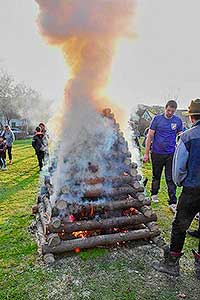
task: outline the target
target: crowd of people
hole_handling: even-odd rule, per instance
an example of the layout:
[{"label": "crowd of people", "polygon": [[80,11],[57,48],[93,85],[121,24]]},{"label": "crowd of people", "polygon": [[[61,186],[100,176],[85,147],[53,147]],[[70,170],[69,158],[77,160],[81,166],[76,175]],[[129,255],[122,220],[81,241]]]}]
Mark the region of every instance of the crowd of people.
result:
[{"label": "crowd of people", "polygon": [[[33,135],[32,145],[35,151],[38,160],[39,170],[41,171],[44,165],[48,162],[49,158],[48,145],[48,140],[49,138],[47,130],[45,124],[41,122],[37,127],[36,126],[34,137]],[[12,165],[13,160],[12,153],[12,147],[15,140],[15,136],[12,130],[9,125],[6,125],[1,129],[0,134],[0,168],[2,171],[6,171],[7,169],[6,159],[8,155],[9,162],[9,165]]]}]

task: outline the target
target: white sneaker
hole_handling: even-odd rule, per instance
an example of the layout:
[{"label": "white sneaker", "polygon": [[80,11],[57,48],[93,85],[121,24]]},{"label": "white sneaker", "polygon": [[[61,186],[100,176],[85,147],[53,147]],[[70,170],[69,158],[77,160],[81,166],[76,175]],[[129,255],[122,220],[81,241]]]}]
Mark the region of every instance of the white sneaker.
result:
[{"label": "white sneaker", "polygon": [[152,195],[151,200],[152,202],[157,203],[159,202],[158,195]]},{"label": "white sneaker", "polygon": [[2,171],[3,171],[7,170],[7,167],[2,167]]},{"label": "white sneaker", "polygon": [[171,204],[170,203],[169,208],[175,215],[176,211],[177,205],[175,204]]}]

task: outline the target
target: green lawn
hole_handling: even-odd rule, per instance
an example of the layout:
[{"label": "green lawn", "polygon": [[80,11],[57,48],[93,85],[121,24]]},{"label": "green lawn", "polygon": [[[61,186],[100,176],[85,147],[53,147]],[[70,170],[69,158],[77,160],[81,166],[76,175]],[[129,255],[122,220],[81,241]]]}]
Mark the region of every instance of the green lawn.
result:
[{"label": "green lawn", "polygon": [[[179,292],[185,293],[188,299],[200,299],[200,291],[198,287],[198,283],[193,277],[191,247],[197,247],[197,241],[187,237],[185,248],[185,256],[182,264],[183,274],[180,279],[174,280],[164,275],[157,274],[151,267],[152,258],[159,258],[160,252],[155,246],[151,246],[140,243],[135,247],[136,243],[128,243],[123,247],[107,249],[98,249],[83,251],[79,255],[69,254],[64,258],[58,258],[55,265],[49,268],[45,267],[38,255],[36,243],[33,236],[27,230],[33,219],[30,214],[32,205],[35,204],[36,195],[38,190],[38,171],[37,162],[29,139],[25,141],[16,141],[13,150],[13,165],[8,167],[7,172],[0,171],[0,300],[9,299],[29,300],[48,299],[75,299],[135,300],[176,299]],[[169,240],[172,219],[172,215],[167,206],[167,199],[166,186],[163,179],[160,194],[161,203],[152,205],[158,215],[158,222],[165,238]],[[151,179],[151,168],[149,164],[145,166],[144,174]]]}]

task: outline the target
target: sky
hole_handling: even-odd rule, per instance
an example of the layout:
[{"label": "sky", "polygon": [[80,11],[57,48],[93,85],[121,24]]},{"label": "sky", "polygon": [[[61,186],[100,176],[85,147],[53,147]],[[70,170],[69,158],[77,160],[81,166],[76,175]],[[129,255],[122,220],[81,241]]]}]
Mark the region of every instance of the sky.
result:
[{"label": "sky", "polygon": [[[170,98],[177,98],[179,107],[184,108],[188,105],[191,99],[200,97],[200,55],[199,22],[200,0],[138,0],[134,22],[134,31],[136,36],[131,42],[126,40],[121,43],[113,61],[110,84],[107,90],[108,95],[115,99],[116,103],[131,109],[135,107],[138,103],[163,105]],[[0,18],[1,22],[0,31],[1,42],[0,51],[0,65],[15,77],[16,81],[23,81],[39,91],[46,97],[57,100],[62,98],[65,84],[69,75],[69,70],[64,63],[61,51],[57,48],[47,45],[39,33],[36,21],[38,10],[36,2],[32,0],[0,0]]]}]

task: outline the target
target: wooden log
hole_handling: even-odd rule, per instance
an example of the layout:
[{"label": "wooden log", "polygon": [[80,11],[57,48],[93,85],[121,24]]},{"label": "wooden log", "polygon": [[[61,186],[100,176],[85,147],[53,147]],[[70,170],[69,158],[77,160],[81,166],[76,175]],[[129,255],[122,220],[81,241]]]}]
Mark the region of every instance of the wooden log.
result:
[{"label": "wooden log", "polygon": [[122,187],[118,188],[113,188],[107,191],[106,191],[102,189],[97,189],[85,191],[84,196],[84,197],[89,198],[109,197],[113,197],[123,195],[128,195],[135,194],[135,192],[134,188],[130,187]]},{"label": "wooden log", "polygon": [[138,194],[133,194],[133,197],[139,200],[140,201],[144,201],[145,199],[145,195],[142,193],[136,193]]},{"label": "wooden log", "polygon": [[[42,254],[43,250],[43,246],[44,247],[48,245],[47,242],[45,235],[44,235],[42,223],[41,223],[39,214],[37,214],[36,217],[36,224],[37,228],[36,235],[38,247],[38,250],[39,254]],[[54,255],[52,253],[48,253],[43,255],[43,259],[44,263],[48,265],[52,265],[55,261]]]},{"label": "wooden log", "polygon": [[104,219],[100,219],[99,221],[93,220],[84,221],[66,222],[62,224],[59,228],[55,228],[54,226],[48,226],[49,233],[50,232],[62,232],[71,233],[77,231],[82,231],[99,230],[111,228],[118,228],[124,227],[130,225],[134,225],[142,223],[149,223],[157,220],[157,218],[156,214],[152,214],[149,218],[141,214],[137,214],[139,215],[127,216],[119,217]]},{"label": "wooden log", "polygon": [[142,176],[140,174],[136,174],[138,175],[132,176],[134,182],[135,181],[141,181],[142,180]]},{"label": "wooden log", "polygon": [[138,168],[138,164],[135,162],[133,162],[132,161],[131,166],[133,169],[137,169]]},{"label": "wooden log", "polygon": [[45,212],[48,217],[49,215],[49,218],[51,218],[52,208],[50,200],[50,198],[45,195],[43,197],[42,195],[42,200],[44,204],[45,208]]},{"label": "wooden log", "polygon": [[143,206],[137,209],[143,214],[143,215],[147,217],[151,217],[152,213],[153,215],[154,213],[151,207],[146,205]]},{"label": "wooden log", "polygon": [[132,176],[137,176],[138,175],[138,171],[134,168],[130,168],[130,170],[127,170],[127,173]]},{"label": "wooden log", "polygon": [[58,217],[53,217],[51,220],[50,225],[54,227],[52,228],[59,228],[61,225],[61,219]]},{"label": "wooden log", "polygon": [[48,190],[46,186],[41,186],[40,190],[40,194],[43,195],[47,194],[48,196]]},{"label": "wooden log", "polygon": [[124,161],[124,164],[128,166],[132,165],[131,164],[131,159],[130,158],[126,158]]},{"label": "wooden log", "polygon": [[50,216],[47,215],[45,209],[44,203],[42,202],[41,201],[38,205],[38,211],[40,218],[43,228],[44,234],[46,234],[47,230],[47,226],[50,220]]},{"label": "wooden log", "polygon": [[108,116],[111,114],[111,109],[110,108],[106,108],[102,110],[102,112],[103,116],[107,117]]},{"label": "wooden log", "polygon": [[57,235],[59,234],[53,233],[49,234],[47,237],[47,241],[49,246],[52,247],[58,246],[61,242],[61,240],[59,236]]},{"label": "wooden log", "polygon": [[102,204],[105,209],[113,210],[122,209],[126,209],[132,207],[138,209],[145,205],[146,207],[147,205],[149,206],[151,202],[149,198],[145,198],[145,199],[141,201],[137,199],[132,198],[128,198],[125,200],[120,200],[105,202],[105,204]]},{"label": "wooden log", "polygon": [[137,230],[120,233],[111,234],[95,236],[86,238],[80,238],[72,240],[64,241],[61,242],[61,244],[53,248],[51,248],[47,245],[43,245],[43,254],[50,253],[58,253],[56,254],[62,253],[67,251],[71,251],[76,248],[81,248],[79,249],[87,248],[91,248],[104,245],[110,245],[117,242],[124,241],[128,241],[142,239],[152,238],[152,237],[157,235],[158,231],[152,232],[148,229],[139,229],[141,230]]},{"label": "wooden log", "polygon": [[127,157],[130,158],[132,157],[132,155],[130,151],[129,150],[126,154]]},{"label": "wooden log", "polygon": [[46,265],[50,265],[49,266],[54,264],[55,260],[54,255],[51,253],[47,253],[43,255],[43,260]]},{"label": "wooden log", "polygon": [[53,205],[52,210],[51,216],[53,217],[55,217],[59,216],[60,210],[55,206],[54,207]]},{"label": "wooden log", "polygon": [[121,175],[123,176],[105,177],[97,177],[85,179],[81,180],[76,182],[76,184],[81,184],[81,182],[83,182],[89,185],[93,185],[103,183],[110,183],[114,185],[118,185],[121,186],[124,184],[126,184],[131,183],[134,188],[137,188],[141,186],[142,185],[138,182],[142,179],[142,176],[140,175],[133,176],[127,175]]},{"label": "wooden log", "polygon": [[159,228],[158,224],[154,221],[150,222],[147,222],[146,225],[150,230],[151,231],[158,231],[159,229]]},{"label": "wooden log", "polygon": [[63,186],[61,189],[61,193],[65,194],[69,192],[70,189],[69,188],[67,185]]},{"label": "wooden log", "polygon": [[51,184],[51,181],[50,176],[46,175],[44,178],[44,184],[46,185],[47,184]]},{"label": "wooden log", "polygon": [[67,201],[60,199],[61,200],[57,200],[55,204],[55,207],[60,210],[68,208],[67,207]]},{"label": "wooden log", "polygon": [[[92,208],[96,212],[100,211],[101,212],[105,210],[112,211],[112,210],[125,209],[132,207],[138,209],[143,206],[145,205],[150,206],[151,202],[150,198],[145,198],[141,201],[137,199],[131,198],[127,198],[127,196],[120,196],[120,199],[117,196],[117,200],[113,201],[98,202],[93,202],[84,204],[72,203],[68,203],[68,211],[72,214],[78,214],[82,212],[83,211],[89,214],[90,214]],[[53,212],[54,208],[53,206],[52,215],[53,216],[58,216],[59,213],[60,212],[55,212],[58,213],[58,214],[54,215]],[[125,199],[121,199],[121,198],[125,197]]]},{"label": "wooden log", "polygon": [[37,228],[36,235],[38,247],[38,252],[41,253],[42,251],[42,246],[46,244],[47,243],[45,235],[43,230],[43,226],[40,219],[39,214],[37,214],[36,217],[36,226]]},{"label": "wooden log", "polygon": [[151,241],[152,240],[159,248],[164,248],[167,244],[163,237],[159,235],[157,236],[152,237]]},{"label": "wooden log", "polygon": [[[128,185],[133,188],[133,191],[131,195],[133,196],[138,193],[143,193],[144,191],[144,187],[139,184],[139,186],[136,184],[129,183]],[[139,187],[134,187],[137,186]]]},{"label": "wooden log", "polygon": [[38,213],[38,205],[34,205],[33,207],[32,205],[32,214],[34,215]]},{"label": "wooden log", "polygon": [[135,189],[137,189],[141,187],[141,186],[140,182],[136,181],[134,181],[132,182],[131,180],[129,184]]}]

